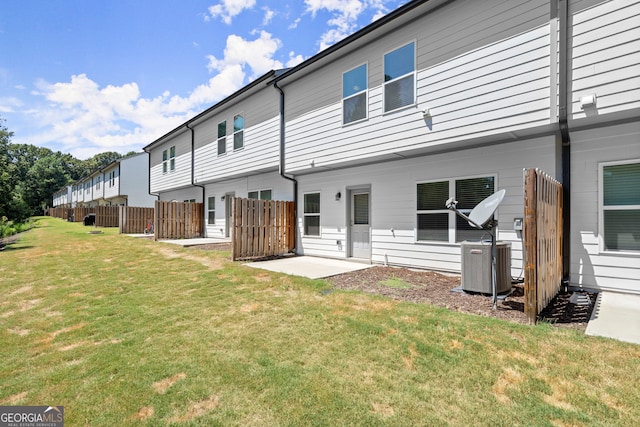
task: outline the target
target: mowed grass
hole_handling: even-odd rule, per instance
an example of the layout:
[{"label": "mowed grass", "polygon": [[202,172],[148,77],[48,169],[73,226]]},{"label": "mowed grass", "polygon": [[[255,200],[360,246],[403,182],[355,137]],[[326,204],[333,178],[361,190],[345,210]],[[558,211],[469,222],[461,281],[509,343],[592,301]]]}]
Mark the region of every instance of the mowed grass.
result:
[{"label": "mowed grass", "polygon": [[112,426],[116,425],[369,426],[455,425],[520,426],[634,426],[640,419],[640,346],[586,336],[574,331],[542,325],[532,327],[352,292],[324,292],[330,284],[250,268],[229,260],[229,253],[196,251],[120,235],[112,228],[99,235],[89,234],[84,226],[47,218],[0,254],[0,405],[64,405],[66,425]]}]

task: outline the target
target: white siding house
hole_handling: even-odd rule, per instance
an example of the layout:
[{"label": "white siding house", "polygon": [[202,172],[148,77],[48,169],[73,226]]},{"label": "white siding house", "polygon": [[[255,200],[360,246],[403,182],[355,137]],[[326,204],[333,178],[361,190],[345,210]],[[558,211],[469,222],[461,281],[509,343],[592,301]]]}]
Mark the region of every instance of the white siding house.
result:
[{"label": "white siding house", "polygon": [[150,193],[158,195],[160,200],[183,202],[194,201],[204,204],[203,213],[207,236],[222,238],[229,237],[231,197],[252,197],[285,200],[293,200],[293,188],[290,181],[281,177],[279,173],[279,146],[280,130],[278,94],[269,84],[278,73],[271,71],[225,99],[143,148],[149,155]]},{"label": "white siding house", "polygon": [[123,206],[150,207],[154,206],[155,197],[149,194],[148,189],[148,172],[149,168],[148,157],[145,153],[138,153],[115,161],[100,170],[102,177],[101,194],[100,205]]},{"label": "white siding house", "polygon": [[[568,190],[570,255],[567,274],[571,285],[640,293],[640,21],[640,1],[490,0],[431,1],[413,1],[274,79],[284,92],[285,142],[284,172],[298,181],[299,253],[460,272],[460,241],[483,237],[445,209],[444,201],[452,195],[462,202],[459,207],[470,209],[486,195],[503,188],[508,192],[497,212],[499,240],[512,242],[512,277],[522,275],[522,243],[514,228],[514,220],[523,217],[523,168],[539,168],[563,182]],[[628,184],[629,191],[621,195],[620,184]]]}]

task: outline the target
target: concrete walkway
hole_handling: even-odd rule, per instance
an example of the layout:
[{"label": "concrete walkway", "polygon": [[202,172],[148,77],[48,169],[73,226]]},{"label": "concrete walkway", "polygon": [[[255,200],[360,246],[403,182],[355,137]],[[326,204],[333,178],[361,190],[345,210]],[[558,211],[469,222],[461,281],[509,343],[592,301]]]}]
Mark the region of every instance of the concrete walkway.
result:
[{"label": "concrete walkway", "polygon": [[324,278],[340,274],[364,269],[372,267],[373,265],[337,259],[332,259],[307,256],[293,256],[291,257],[273,260],[252,262],[244,264],[250,267],[256,268],[314,279]]},{"label": "concrete walkway", "polygon": [[590,335],[607,337],[631,343],[640,344],[640,295],[624,294],[619,293],[602,291],[598,295],[596,303],[590,320],[586,329],[586,334]]}]

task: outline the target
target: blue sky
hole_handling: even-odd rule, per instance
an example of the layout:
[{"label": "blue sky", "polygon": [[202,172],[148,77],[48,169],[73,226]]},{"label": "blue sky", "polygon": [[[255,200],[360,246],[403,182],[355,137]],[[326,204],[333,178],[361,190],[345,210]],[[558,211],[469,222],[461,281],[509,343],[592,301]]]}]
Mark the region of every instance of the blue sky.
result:
[{"label": "blue sky", "polygon": [[136,151],[268,71],[295,65],[407,2],[407,0],[159,0],[56,0],[2,0],[0,16],[0,116],[13,134],[12,142],[43,146],[84,159],[103,151]]}]

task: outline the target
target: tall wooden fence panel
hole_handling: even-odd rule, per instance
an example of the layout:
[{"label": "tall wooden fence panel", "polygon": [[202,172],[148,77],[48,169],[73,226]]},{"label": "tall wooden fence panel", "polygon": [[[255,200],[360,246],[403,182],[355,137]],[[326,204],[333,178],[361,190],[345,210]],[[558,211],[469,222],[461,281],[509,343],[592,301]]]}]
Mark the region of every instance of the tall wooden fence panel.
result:
[{"label": "tall wooden fence panel", "polygon": [[562,184],[538,169],[527,169],[525,173],[524,198],[525,222],[524,226],[525,262],[525,312],[529,323],[535,323],[538,315],[558,293],[562,284],[563,215]]},{"label": "tall wooden fence panel", "polygon": [[154,208],[142,207],[120,206],[119,209],[119,234],[141,234],[145,233],[150,234],[154,234]]},{"label": "tall wooden fence panel", "polygon": [[95,225],[98,227],[119,227],[119,206],[98,206],[94,208],[96,217],[95,220]]},{"label": "tall wooden fence panel", "polygon": [[69,215],[72,215],[73,221],[74,222],[83,222],[85,216],[86,216],[91,213],[95,213],[95,208],[85,208],[78,207],[74,208],[69,209]]},{"label": "tall wooden fence panel", "polygon": [[52,217],[67,220],[69,216],[69,208],[57,207],[55,208],[49,208],[48,211],[48,215]]},{"label": "tall wooden fence panel", "polygon": [[203,227],[204,221],[203,204],[199,203],[155,201],[154,234],[155,239],[179,239],[198,238],[203,237]]},{"label": "tall wooden fence panel", "polygon": [[292,251],[294,247],[295,225],[294,202],[233,198],[232,251],[233,260],[251,258],[283,255]]}]

